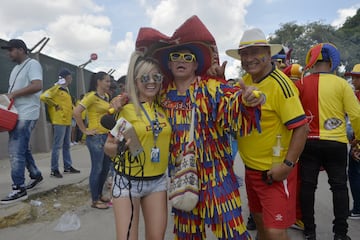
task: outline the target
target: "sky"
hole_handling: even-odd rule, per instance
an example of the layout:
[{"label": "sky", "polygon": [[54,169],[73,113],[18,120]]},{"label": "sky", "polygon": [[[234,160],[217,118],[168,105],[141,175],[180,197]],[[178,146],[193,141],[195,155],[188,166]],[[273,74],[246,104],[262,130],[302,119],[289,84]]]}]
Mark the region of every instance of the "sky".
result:
[{"label": "sky", "polygon": [[359,0],[343,0],[339,1],[319,0],[304,0],[300,1],[284,0],[75,0],[48,1],[40,0],[2,0],[0,11],[0,38],[6,40],[17,38],[23,39],[30,49],[44,37],[50,38],[48,43],[40,52],[78,66],[90,59],[90,53],[98,54],[98,59],[88,64],[86,68],[92,71],[105,71],[116,70],[113,74],[116,79],[126,74],[129,59],[132,52],[135,48],[135,42],[140,27],[152,27],[169,36],[187,19],[193,15],[197,15],[206,26],[216,39],[220,56],[220,62],[227,61],[226,78],[234,78],[238,76],[239,61],[226,57],[225,50],[237,47],[243,32],[247,29],[254,27],[262,29],[267,36],[272,34],[285,23],[292,22],[299,24],[306,24],[317,21],[337,27],[341,26],[347,18],[355,15],[357,10],[360,6]]}]

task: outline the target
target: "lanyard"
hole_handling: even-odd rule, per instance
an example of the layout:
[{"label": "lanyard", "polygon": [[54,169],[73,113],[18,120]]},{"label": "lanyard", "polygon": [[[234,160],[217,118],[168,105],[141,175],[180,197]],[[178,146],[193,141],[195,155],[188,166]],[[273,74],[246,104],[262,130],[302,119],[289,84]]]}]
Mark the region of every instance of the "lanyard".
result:
[{"label": "lanyard", "polygon": [[151,126],[153,134],[154,140],[154,147],[156,147],[156,143],[159,135],[162,130],[162,128],[160,126],[159,119],[158,121],[158,116],[156,108],[156,103],[154,106],[154,111],[155,119],[156,120],[152,121],[147,112],[141,103],[140,106],[145,115],[149,122]]}]

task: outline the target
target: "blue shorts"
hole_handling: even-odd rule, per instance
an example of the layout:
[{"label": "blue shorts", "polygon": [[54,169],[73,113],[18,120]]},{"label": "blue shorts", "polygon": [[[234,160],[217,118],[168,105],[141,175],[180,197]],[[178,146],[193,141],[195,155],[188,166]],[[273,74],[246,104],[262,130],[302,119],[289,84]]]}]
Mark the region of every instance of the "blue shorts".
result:
[{"label": "blue shorts", "polygon": [[168,180],[166,174],[162,175],[160,178],[153,180],[130,180],[126,177],[118,174],[115,174],[113,182],[112,193],[113,198],[124,197],[129,197],[130,190],[132,197],[137,198],[141,198],[151,194],[155,192],[167,191],[168,187]]},{"label": "blue shorts", "polygon": [[72,119],[71,123],[71,127],[76,127],[76,121],[73,117]]}]

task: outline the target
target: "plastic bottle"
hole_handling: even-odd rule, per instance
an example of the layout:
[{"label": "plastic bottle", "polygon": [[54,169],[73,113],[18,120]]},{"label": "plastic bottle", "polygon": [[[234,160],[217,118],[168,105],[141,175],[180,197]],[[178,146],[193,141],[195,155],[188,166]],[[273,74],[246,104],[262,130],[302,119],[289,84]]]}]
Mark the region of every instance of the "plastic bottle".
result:
[{"label": "plastic bottle", "polygon": [[279,133],[276,137],[276,145],[272,147],[273,151],[273,158],[272,165],[276,165],[280,163],[282,163],[283,159],[282,158],[282,153],[284,148],[283,148],[281,144],[281,139],[282,137]]}]

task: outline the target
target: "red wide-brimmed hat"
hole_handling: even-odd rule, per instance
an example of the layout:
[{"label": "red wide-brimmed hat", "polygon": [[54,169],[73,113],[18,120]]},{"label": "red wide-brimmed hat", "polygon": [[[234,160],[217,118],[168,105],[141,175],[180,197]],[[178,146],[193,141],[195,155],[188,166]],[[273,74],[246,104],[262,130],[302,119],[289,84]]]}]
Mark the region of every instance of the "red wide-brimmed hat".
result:
[{"label": "red wide-brimmed hat", "polygon": [[218,52],[215,39],[198,17],[194,15],[185,21],[174,33],[171,37],[169,37],[152,28],[140,28],[136,42],[136,50],[141,51],[147,56],[151,56],[158,60],[160,64],[160,67],[164,75],[171,78],[171,73],[168,67],[169,53],[175,50],[185,49],[190,51],[195,54],[198,65],[198,68],[196,72],[197,75],[204,75],[209,67],[215,63],[219,63]]}]

